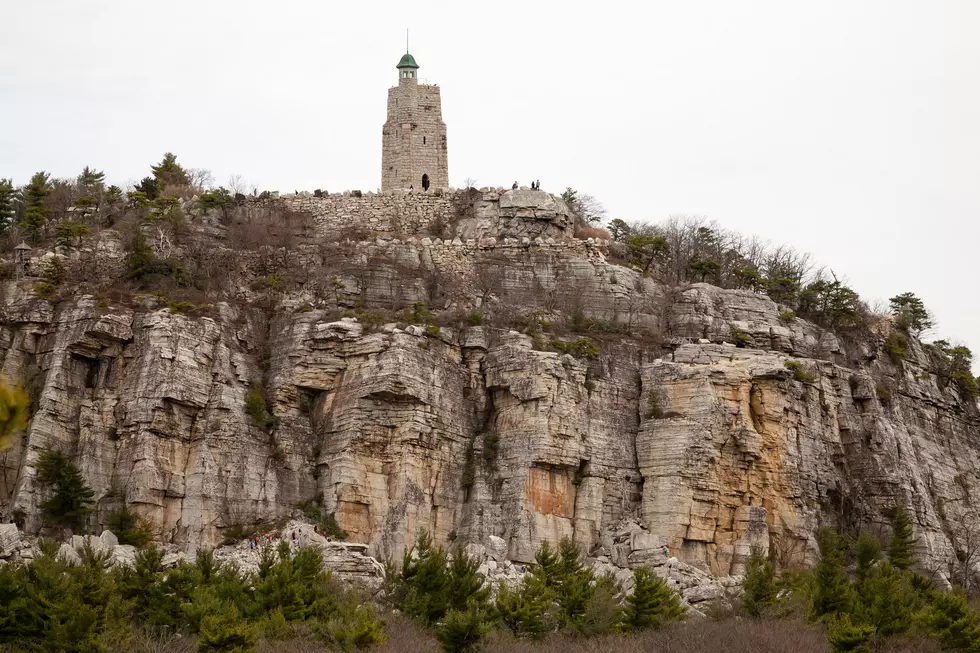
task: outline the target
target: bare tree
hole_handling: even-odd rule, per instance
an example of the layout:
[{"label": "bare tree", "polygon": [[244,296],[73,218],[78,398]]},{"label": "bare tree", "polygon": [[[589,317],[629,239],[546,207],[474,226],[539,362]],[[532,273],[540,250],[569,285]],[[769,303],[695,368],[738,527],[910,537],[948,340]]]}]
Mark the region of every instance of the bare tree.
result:
[{"label": "bare tree", "polygon": [[186,171],[188,176],[191,186],[198,191],[203,191],[213,187],[214,183],[214,178],[212,172],[209,170],[201,168],[193,168]]},{"label": "bare tree", "polygon": [[234,194],[239,194],[246,195],[250,193],[254,186],[251,182],[247,181],[241,174],[234,174],[229,177],[228,184],[229,190]]},{"label": "bare tree", "polygon": [[463,180],[464,188],[466,189],[475,188],[477,183],[476,179],[472,177],[467,177]]}]

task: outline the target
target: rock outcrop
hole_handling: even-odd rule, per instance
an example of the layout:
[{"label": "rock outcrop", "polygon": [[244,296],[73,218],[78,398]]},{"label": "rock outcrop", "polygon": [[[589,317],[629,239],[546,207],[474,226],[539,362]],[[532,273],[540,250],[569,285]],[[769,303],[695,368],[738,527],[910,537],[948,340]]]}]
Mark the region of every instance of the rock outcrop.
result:
[{"label": "rock outcrop", "polygon": [[[507,569],[531,561],[540,543],[571,535],[600,563],[622,568],[645,564],[725,579],[742,573],[751,549],[759,546],[787,565],[813,562],[815,526],[885,527],[887,510],[901,504],[914,516],[922,564],[945,573],[954,556],[953,529],[971,498],[962,477],[980,466],[980,425],[976,403],[941,385],[928,357],[913,340],[901,366],[877,357],[880,340],[847,338],[792,317],[762,294],[698,284],[673,289],[607,259],[604,246],[573,240],[567,206],[543,192],[486,192],[463,214],[453,214],[452,196],[424,199],[441,214],[413,213],[412,198],[387,199],[376,220],[408,215],[418,224],[458,217],[454,239],[392,238],[311,246],[289,254],[308,266],[332,264],[325,284],[314,268],[272,307],[250,303],[251,286],[243,280],[240,301],[218,302],[203,315],[186,316],[149,297],[127,304],[82,295],[55,303],[31,295],[28,282],[8,282],[0,338],[0,373],[29,389],[34,403],[30,427],[12,448],[0,454],[0,508],[32,533],[39,528],[43,488],[35,480],[39,452],[52,446],[72,453],[98,500],[93,525],[104,526],[110,512],[125,504],[151,523],[158,539],[190,551],[218,544],[225,529],[289,518],[302,502],[314,501],[348,533],[349,545],[314,541],[345,575],[374,577],[378,559],[398,558],[423,528],[441,545],[480,547],[488,563]],[[496,315],[514,315],[513,325],[442,325],[369,318],[364,312],[419,302],[447,312],[494,308]],[[575,351],[529,325],[572,313],[648,335],[596,334],[598,356]],[[245,411],[246,393],[260,380],[275,423],[257,424]],[[347,204],[331,195],[317,219],[318,238]],[[0,550],[17,545],[9,527],[0,526]]]}]

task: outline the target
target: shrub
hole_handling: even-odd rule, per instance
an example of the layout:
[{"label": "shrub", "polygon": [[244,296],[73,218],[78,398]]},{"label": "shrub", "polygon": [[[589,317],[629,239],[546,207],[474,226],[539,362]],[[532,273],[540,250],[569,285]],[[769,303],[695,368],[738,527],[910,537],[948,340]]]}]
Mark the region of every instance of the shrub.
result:
[{"label": "shrub", "polygon": [[899,365],[905,360],[908,343],[907,337],[900,333],[892,331],[888,336],[883,345],[883,350],[894,365]]},{"label": "shrub", "polygon": [[552,339],[549,343],[551,347],[561,353],[568,354],[576,358],[583,358],[594,359],[599,357],[599,350],[595,343],[588,337],[581,337],[571,342],[556,339]]},{"label": "shrub", "polygon": [[785,309],[779,313],[778,318],[781,322],[788,323],[794,321],[796,318],[796,314],[793,310],[789,309]]},{"label": "shrub", "polygon": [[72,249],[84,236],[89,234],[91,230],[87,225],[75,222],[71,220],[63,220],[57,224],[55,228],[56,240],[57,245],[66,249]]},{"label": "shrub", "polygon": [[486,614],[475,607],[471,607],[467,609],[449,611],[442,623],[438,627],[436,633],[437,638],[446,653],[465,653],[476,650],[480,645],[484,637],[490,629]]},{"label": "shrub", "polygon": [[336,540],[344,540],[350,535],[341,528],[335,517],[334,513],[323,514],[320,504],[322,497],[318,497],[317,499],[304,502],[299,505],[305,517],[317,525],[320,532],[325,535]]},{"label": "shrub", "polygon": [[815,381],[817,377],[816,374],[807,371],[798,361],[789,360],[784,363],[785,368],[792,372],[795,379],[802,382],[811,383]]},{"label": "shrub", "polygon": [[252,419],[253,423],[262,428],[268,430],[275,428],[278,424],[278,418],[273,415],[270,410],[263,394],[261,382],[256,381],[252,383],[245,397],[244,407],[246,415]]},{"label": "shrub", "polygon": [[500,440],[498,435],[494,433],[484,435],[483,442],[483,459],[485,464],[490,467],[494,466],[498,457]]},{"label": "shrub", "polygon": [[483,313],[478,311],[472,311],[467,314],[466,318],[469,325],[474,326],[479,326],[483,324],[485,319]]},{"label": "shrub", "polygon": [[731,338],[736,347],[743,348],[754,344],[754,340],[752,336],[736,327],[732,327],[731,332]]},{"label": "shrub", "polygon": [[871,653],[874,630],[872,626],[861,624],[853,624],[850,615],[845,613],[835,616],[828,621],[827,632],[827,639],[834,653]]},{"label": "shrub", "polygon": [[120,544],[131,545],[141,548],[152,540],[153,534],[150,525],[130,511],[127,507],[124,506],[110,514],[107,520],[107,528],[116,535]]},{"label": "shrub", "polygon": [[891,403],[893,396],[892,391],[884,383],[879,383],[876,388],[876,393],[879,400],[883,405],[887,405]]},{"label": "shrub", "polygon": [[656,391],[651,391],[648,395],[648,418],[657,419],[663,419],[666,415],[663,406],[663,402],[661,397]]},{"label": "shrub", "polygon": [[37,295],[45,299],[49,299],[54,296],[55,291],[65,278],[65,271],[60,258],[55,255],[46,262],[42,272],[42,277],[43,281],[37,287]]},{"label": "shrub", "polygon": [[49,498],[40,504],[46,518],[53,523],[79,530],[92,510],[94,492],[85,482],[78,467],[63,453],[47,449],[40,454],[37,464],[37,482],[51,492]]}]

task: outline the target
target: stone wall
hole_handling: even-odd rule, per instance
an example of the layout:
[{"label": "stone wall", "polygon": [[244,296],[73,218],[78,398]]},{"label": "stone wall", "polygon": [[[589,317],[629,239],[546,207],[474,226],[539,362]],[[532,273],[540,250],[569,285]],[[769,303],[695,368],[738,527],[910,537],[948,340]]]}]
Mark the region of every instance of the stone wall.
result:
[{"label": "stone wall", "polygon": [[334,240],[346,233],[361,234],[425,235],[451,239],[458,237],[463,240],[489,238],[551,238],[565,241],[572,238],[574,223],[567,206],[561,199],[546,192],[523,189],[513,190],[438,190],[409,192],[362,193],[358,191],[317,195],[306,193],[279,196],[266,199],[249,199],[238,210],[248,214],[284,209],[312,216],[317,238]]}]

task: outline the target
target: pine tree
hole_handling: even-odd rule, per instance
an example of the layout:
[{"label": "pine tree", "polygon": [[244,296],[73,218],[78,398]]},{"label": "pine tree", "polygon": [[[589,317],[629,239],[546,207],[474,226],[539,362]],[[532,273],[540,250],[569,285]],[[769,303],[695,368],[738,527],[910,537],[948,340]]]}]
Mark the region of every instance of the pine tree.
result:
[{"label": "pine tree", "polygon": [[13,223],[15,212],[15,194],[12,180],[8,179],[0,179],[0,234],[5,233]]},{"label": "pine tree", "polygon": [[66,455],[56,451],[48,450],[41,453],[37,466],[37,482],[51,489],[51,496],[41,504],[41,508],[47,518],[53,522],[77,530],[82,526],[86,517],[92,510],[94,491],[87,486],[80,471]]},{"label": "pine tree", "polygon": [[464,610],[450,610],[436,631],[437,638],[446,653],[466,653],[477,649],[490,628],[485,613],[472,606]]},{"label": "pine tree", "polygon": [[551,628],[553,620],[550,613],[554,595],[548,588],[542,579],[531,574],[527,574],[519,587],[515,590],[509,589],[504,582],[500,584],[494,606],[494,616],[518,638],[528,637],[533,638],[540,637]]},{"label": "pine tree", "polygon": [[27,231],[33,242],[37,243],[41,240],[46,222],[45,200],[50,191],[49,175],[42,171],[33,175],[29,183],[22,191],[26,206],[26,212],[21,222],[21,226]]},{"label": "pine tree", "polygon": [[940,593],[936,594],[931,604],[922,616],[921,622],[928,632],[939,640],[943,649],[952,649],[974,651],[980,649],[980,615],[970,610],[966,599],[960,592]]},{"label": "pine tree", "polygon": [[423,531],[418,535],[414,547],[405,553],[399,579],[393,592],[392,601],[396,608],[417,619],[427,626],[432,626],[442,619],[450,607],[446,590],[448,585],[447,562],[447,554],[439,547],[433,547],[431,539],[427,532]]},{"label": "pine tree", "polygon": [[904,328],[917,335],[932,328],[935,324],[931,314],[920,299],[914,293],[906,292],[889,299],[892,314],[899,320],[900,328]]},{"label": "pine tree", "polygon": [[856,553],[856,571],[857,579],[859,583],[863,582],[869,575],[874,564],[879,560],[881,555],[880,544],[876,538],[867,532],[861,532],[855,545]]},{"label": "pine tree", "polygon": [[103,171],[97,171],[86,166],[83,170],[78,179],[78,184],[86,195],[90,195],[101,191],[104,187],[105,175]]},{"label": "pine tree", "polygon": [[623,629],[631,631],[649,628],[658,628],[670,621],[682,618],[685,609],[680,605],[677,594],[659,577],[645,567],[640,567],[634,570],[635,583],[633,592],[626,597],[626,606],[623,619]]},{"label": "pine tree", "polygon": [[898,507],[893,511],[892,522],[893,531],[888,550],[889,560],[894,567],[903,570],[908,570],[914,562],[915,537],[911,521],[907,512],[904,508]]},{"label": "pine tree", "polygon": [[820,558],[814,572],[815,585],[812,600],[811,613],[817,618],[849,611],[851,604],[851,589],[843,565],[843,553],[841,549],[840,539],[836,532],[826,526],[820,528],[817,533],[817,539],[820,552]]},{"label": "pine tree", "polygon": [[745,612],[754,617],[761,617],[776,600],[777,592],[775,581],[775,568],[772,562],[762,554],[760,549],[753,549],[742,584],[743,590],[742,607]]},{"label": "pine tree", "polygon": [[827,632],[827,639],[834,653],[871,653],[874,630],[872,626],[853,623],[849,615],[845,613],[834,616],[828,621]]},{"label": "pine tree", "polygon": [[449,606],[454,606],[458,607],[471,605],[484,610],[490,595],[490,588],[486,586],[484,576],[478,573],[479,563],[476,559],[469,556],[465,551],[459,550],[453,556],[449,565],[446,582],[446,592]]},{"label": "pine tree", "polygon": [[237,607],[232,602],[222,602],[218,610],[203,617],[200,623],[200,637],[198,641],[198,650],[204,652],[243,653],[250,649],[256,638],[255,630],[253,625],[240,618]]},{"label": "pine tree", "polygon": [[918,598],[910,586],[907,575],[886,562],[876,567],[860,585],[852,619],[857,623],[871,626],[873,630],[873,642],[881,638],[907,631],[911,624],[913,614],[918,606]]},{"label": "pine tree", "polygon": [[177,163],[176,157],[173,153],[167,152],[160,163],[151,167],[156,182],[159,189],[164,189],[168,186],[185,186],[190,184],[189,178],[185,169]]}]

